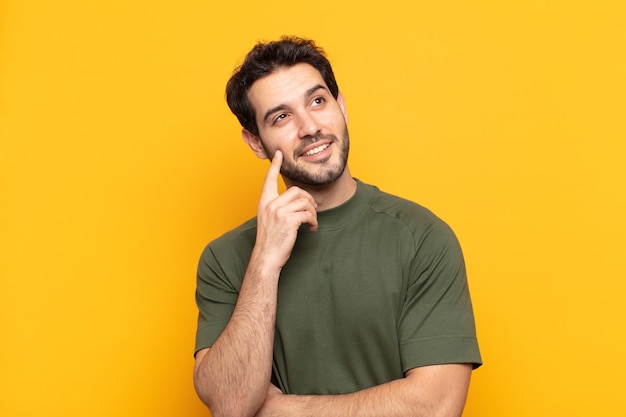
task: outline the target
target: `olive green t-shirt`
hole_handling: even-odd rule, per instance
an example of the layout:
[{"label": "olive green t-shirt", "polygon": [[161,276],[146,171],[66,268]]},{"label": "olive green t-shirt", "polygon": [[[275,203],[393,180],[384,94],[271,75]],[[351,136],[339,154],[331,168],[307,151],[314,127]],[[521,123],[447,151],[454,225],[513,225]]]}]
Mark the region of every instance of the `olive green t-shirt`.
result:
[{"label": "olive green t-shirt", "polygon": [[[272,381],[288,394],[338,394],[352,392],[403,377],[406,371],[419,366],[448,363],[472,363],[476,368],[481,362],[462,253],[456,237],[448,226],[428,210],[414,203],[379,191],[376,187],[357,181],[357,191],[351,199],[338,207],[318,213],[319,228],[315,234],[302,225],[290,258],[281,273],[279,283]],[[196,351],[212,345],[226,325],[232,313],[256,236],[256,220],[252,219],[210,243],[203,252],[199,263],[196,299],[199,310]]]}]

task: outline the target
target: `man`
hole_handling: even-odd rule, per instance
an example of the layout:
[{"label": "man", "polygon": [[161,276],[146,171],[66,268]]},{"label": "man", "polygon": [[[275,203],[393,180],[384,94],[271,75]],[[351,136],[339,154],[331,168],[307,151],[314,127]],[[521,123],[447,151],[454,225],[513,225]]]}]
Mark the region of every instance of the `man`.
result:
[{"label": "man", "polygon": [[[200,311],[196,342],[195,388],[214,416],[461,416],[472,370],[481,364],[462,255],[456,238],[448,226],[423,207],[385,193],[352,177],[347,164],[349,145],[346,107],[325,54],[312,41],[285,37],[278,41],[256,45],[227,83],[227,102],[243,126],[242,137],[258,157],[271,159],[255,217],[207,245],[199,264],[196,300]],[[279,195],[277,183],[279,171],[288,189]]]}]

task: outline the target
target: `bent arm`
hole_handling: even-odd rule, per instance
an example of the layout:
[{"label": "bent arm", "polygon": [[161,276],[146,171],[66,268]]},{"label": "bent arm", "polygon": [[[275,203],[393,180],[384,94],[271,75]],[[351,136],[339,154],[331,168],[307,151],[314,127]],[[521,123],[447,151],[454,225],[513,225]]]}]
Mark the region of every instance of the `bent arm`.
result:
[{"label": "bent arm", "polygon": [[408,371],[405,378],[393,381],[353,393],[340,395],[321,395],[317,396],[307,395],[284,395],[276,387],[270,387],[266,401],[256,417],[286,417],[290,416],[309,417],[319,416],[332,417],[372,417],[376,416],[397,417],[461,417],[468,391],[472,367],[472,364],[445,364],[420,367]]},{"label": "bent arm", "polygon": [[293,187],[279,196],[277,182],[283,154],[277,151],[265,180],[258,209],[256,239],[233,312],[225,328],[210,348],[197,352],[194,373],[194,384],[199,397],[209,408],[214,417],[226,417],[253,416],[264,402],[270,385],[279,274],[290,256],[300,225],[309,224],[312,230],[317,230],[316,203],[312,196],[301,189]]},{"label": "bent arm", "polygon": [[271,371],[278,274],[255,269],[255,261],[252,259],[243,282],[235,309],[227,326],[211,348],[203,349],[197,353],[194,374],[194,384],[199,397],[210,409],[213,416],[249,416],[254,414],[264,401],[269,385]]}]

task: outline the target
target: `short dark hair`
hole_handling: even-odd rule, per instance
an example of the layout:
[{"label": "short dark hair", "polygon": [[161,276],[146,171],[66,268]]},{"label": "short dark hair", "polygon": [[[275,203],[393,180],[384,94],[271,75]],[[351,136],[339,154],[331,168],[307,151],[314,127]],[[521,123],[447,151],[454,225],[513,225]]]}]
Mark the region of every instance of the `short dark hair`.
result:
[{"label": "short dark hair", "polygon": [[318,70],[330,92],[336,100],[339,91],[331,65],[327,58],[323,49],[317,46],[314,41],[293,36],[282,36],[280,40],[264,43],[258,42],[246,56],[242,65],[235,69],[226,86],[226,98],[228,105],[239,121],[241,126],[255,135],[259,135],[258,128],[255,118],[255,113],[248,98],[248,93],[253,83],[283,67],[291,67],[300,63],[306,63]]}]

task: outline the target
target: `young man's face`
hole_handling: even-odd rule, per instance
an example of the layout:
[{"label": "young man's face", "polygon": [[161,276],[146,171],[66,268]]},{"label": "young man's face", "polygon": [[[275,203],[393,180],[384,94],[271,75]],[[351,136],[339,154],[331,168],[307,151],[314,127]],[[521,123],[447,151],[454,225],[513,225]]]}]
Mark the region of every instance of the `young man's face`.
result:
[{"label": "young man's face", "polygon": [[272,159],[276,150],[281,150],[284,156],[281,172],[285,179],[291,183],[311,186],[324,185],[337,180],[343,173],[346,166],[349,148],[349,142],[344,101],[341,93],[336,101],[329,91],[319,72],[313,67],[307,64],[298,64],[292,67],[282,68],[267,76],[256,81],[249,90],[248,97],[255,111],[259,134],[259,138],[244,130],[244,138],[259,157]]}]

